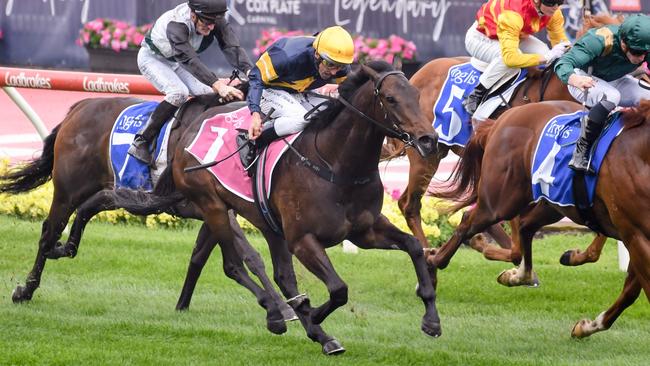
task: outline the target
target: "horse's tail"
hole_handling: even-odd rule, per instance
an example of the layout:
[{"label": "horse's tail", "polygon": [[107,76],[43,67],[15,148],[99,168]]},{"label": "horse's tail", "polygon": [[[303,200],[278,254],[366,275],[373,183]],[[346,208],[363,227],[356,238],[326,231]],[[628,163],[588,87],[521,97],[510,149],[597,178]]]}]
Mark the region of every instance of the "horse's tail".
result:
[{"label": "horse's tail", "polygon": [[41,156],[37,159],[30,162],[26,165],[8,172],[0,176],[0,193],[5,193],[16,194],[30,191],[44,184],[51,179],[51,174],[53,169],[54,159],[54,145],[61,123],[52,130],[52,131],[45,139]]},{"label": "horse's tail", "polygon": [[454,169],[450,181],[439,191],[430,192],[433,196],[444,199],[449,199],[457,202],[448,211],[453,212],[470,205],[476,202],[478,197],[477,187],[479,182],[483,157],[485,149],[492,127],[496,121],[488,119],[482,122],[474,132],[473,136],[465,147],[461,159]]},{"label": "horse's tail", "polygon": [[115,190],[116,206],[123,208],[129,212],[136,215],[145,215],[156,214],[168,211],[174,205],[184,199],[184,196],[179,192],[175,190],[171,168],[169,165],[160,176],[152,193],[148,192],[123,188],[119,188]]}]

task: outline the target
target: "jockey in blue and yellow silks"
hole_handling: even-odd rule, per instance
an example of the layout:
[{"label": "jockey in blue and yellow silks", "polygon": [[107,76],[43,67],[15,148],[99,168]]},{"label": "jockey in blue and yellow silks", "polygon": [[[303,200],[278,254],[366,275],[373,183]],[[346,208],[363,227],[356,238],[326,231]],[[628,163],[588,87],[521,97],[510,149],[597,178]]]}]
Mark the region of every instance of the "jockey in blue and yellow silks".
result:
[{"label": "jockey in blue and yellow silks", "polygon": [[[500,82],[515,76],[519,69],[544,64],[548,64],[562,55],[569,44],[564,28],[564,19],[559,7],[565,0],[490,0],[477,11],[476,20],[466,33],[465,44],[467,50],[471,56],[489,64],[480,78],[480,83],[464,103],[466,111],[472,115],[489,89]],[[547,30],[553,48],[549,50],[548,46],[533,35],[543,29]]]},{"label": "jockey in blue and yellow silks", "polygon": [[[354,59],[354,46],[352,38],[346,30],[339,26],[333,26],[325,29],[315,37],[306,36],[283,38],[275,42],[267,51],[262,54],[249,74],[250,86],[247,100],[252,116],[249,138],[255,140],[258,149],[279,137],[301,131],[307,123],[303,116],[324,99],[305,95],[305,91],[315,89],[331,83],[339,84],[345,79],[350,70],[350,65]],[[272,126],[261,131],[261,112],[267,114],[272,108],[276,110],[271,117],[275,120]]]}]

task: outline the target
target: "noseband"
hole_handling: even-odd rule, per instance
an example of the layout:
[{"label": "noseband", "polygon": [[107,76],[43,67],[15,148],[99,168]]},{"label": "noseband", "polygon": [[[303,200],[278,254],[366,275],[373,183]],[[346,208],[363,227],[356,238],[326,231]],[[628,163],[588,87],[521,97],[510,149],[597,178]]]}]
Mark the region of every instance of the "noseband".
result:
[{"label": "noseband", "polygon": [[338,99],[345,107],[351,110],[363,118],[376,126],[385,132],[387,136],[399,139],[407,145],[414,146],[414,141],[411,135],[396,124],[389,116],[388,112],[380,99],[379,100],[380,90],[383,82],[388,76],[395,75],[405,77],[404,73],[400,71],[390,71],[380,74],[380,75],[375,82],[374,89],[374,93],[375,104],[378,100],[380,107],[384,113],[384,118],[389,121],[392,125],[391,127],[387,127],[382,123],[367,115],[354,106],[340,95]]}]

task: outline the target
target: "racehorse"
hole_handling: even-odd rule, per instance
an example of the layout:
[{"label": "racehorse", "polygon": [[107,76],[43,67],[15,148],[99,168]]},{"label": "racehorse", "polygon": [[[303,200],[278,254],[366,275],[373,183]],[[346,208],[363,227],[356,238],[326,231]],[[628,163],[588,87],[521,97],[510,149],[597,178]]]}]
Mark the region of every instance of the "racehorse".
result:
[{"label": "racehorse", "polygon": [[[31,300],[35,291],[39,286],[46,260],[76,256],[82,233],[88,221],[96,213],[118,207],[130,207],[129,196],[116,195],[113,188],[114,176],[108,154],[111,129],[117,118],[125,108],[144,101],[133,98],[90,98],[76,103],[72,106],[64,119],[45,140],[42,154],[39,158],[0,177],[0,192],[14,194],[30,191],[52,179],[54,188],[53,199],[47,219],[43,223],[36,260],[26,279],[25,286],[17,286],[11,295],[15,303]],[[222,247],[224,272],[254,293],[261,305],[267,309],[267,327],[276,334],[285,331],[284,319],[293,319],[292,311],[275,291],[265,272],[261,257],[248,243],[233,216],[231,222],[235,238],[236,249]],[[192,294],[201,271],[217,241],[205,224],[199,231],[183,288],[176,307],[180,311],[189,307]],[[188,127],[188,123],[208,108],[223,103],[214,96],[208,95],[192,99],[182,107],[169,139],[168,160],[173,157],[172,152],[182,132]],[[177,216],[202,219],[201,212],[186,201],[179,201],[180,194],[171,194],[144,208],[140,205],[138,214],[158,213],[166,209]],[[58,241],[71,215],[76,209],[77,214],[67,241],[64,245]],[[263,285],[263,290],[251,279],[243,266],[241,257]]]},{"label": "racehorse", "polygon": [[[419,284],[416,292],[426,306],[421,328],[427,334],[435,337],[441,335],[440,322],[435,304],[435,292],[420,244],[416,238],[399,230],[381,214],[383,191],[378,166],[383,141],[386,135],[398,136],[426,156],[435,152],[436,136],[431,124],[417,106],[418,92],[399,71],[394,71],[386,62],[370,62],[351,74],[339,87],[339,99],[328,102],[326,109],[317,114],[288,151],[276,165],[269,199],[270,210],[280,224],[281,233],[274,231],[254,204],[229,191],[207,171],[201,170],[186,173],[184,169],[197,165],[197,160],[183,148],[191,143],[200,127],[200,123],[193,123],[179,141],[171,169],[162,175],[159,186],[164,184],[183,193],[202,212],[208,226],[223,247],[233,241],[226,210],[232,208],[260,229],[268,244],[272,258],[276,282],[301,321],[309,338],[321,344],[324,354],[341,353],[345,350],[335,338],[325,333],[320,324],[334,311],[348,302],[348,288],[336,272],[324,249],[348,239],[360,248],[399,249],[408,253],[414,265]],[[313,308],[307,295],[299,295],[291,254],[326,285],[330,298],[320,306]],[[199,121],[232,109],[218,106],[197,117]],[[332,179],[323,179],[315,170],[331,172]]]},{"label": "racehorse", "polygon": [[[441,160],[446,157],[450,150],[461,157],[463,148],[457,145],[450,146],[438,143],[438,153],[424,160],[410,149],[405,149],[401,146],[391,149],[394,151],[393,156],[405,153],[409,161],[409,175],[408,184],[398,200],[398,205],[404,216],[409,227],[426,249],[427,241],[421,225],[421,199],[426,192]],[[414,74],[410,81],[420,92],[420,109],[430,121],[434,120],[433,110],[450,68],[470,60],[466,57],[457,57],[455,58],[441,58],[430,61]],[[515,106],[543,100],[573,100],[566,87],[551,70],[541,74],[537,69],[529,68],[529,78],[519,86],[511,100],[510,105]],[[494,226],[487,231],[500,242],[509,247],[507,237],[499,225]],[[501,108],[494,112],[496,116],[507,109]]]},{"label": "racehorse", "polygon": [[[398,205],[409,227],[426,249],[427,241],[421,225],[421,199],[426,192],[441,160],[451,151],[461,157],[463,148],[457,145],[451,146],[439,143],[437,154],[427,159],[422,158],[406,149],[397,140],[390,140],[385,150],[385,157],[390,158],[406,154],[409,161],[409,175],[408,184],[398,200]],[[510,107],[546,100],[563,100],[574,101],[567,88],[549,68],[545,73],[541,73],[535,68],[528,68],[529,77],[514,93],[508,106],[497,109],[491,117],[496,118]],[[434,120],[433,111],[450,68],[469,61],[469,57],[456,57],[454,58],[441,58],[430,61],[413,75],[410,82],[421,91],[420,108],[430,120]],[[493,260],[508,261],[518,264],[521,257],[516,241],[514,248],[510,249],[510,241],[500,225],[495,225],[485,229],[502,248],[487,243],[479,236],[470,240],[470,246],[479,251],[487,258]],[[578,265],[589,262],[598,257],[606,238],[597,236],[585,252],[579,252],[578,250],[568,251],[562,256],[561,263],[568,265]],[[582,29],[578,32],[578,36],[590,29],[608,24],[621,24],[622,16],[615,17],[604,14],[585,16]]]},{"label": "racehorse", "polygon": [[[543,226],[564,216],[580,224],[585,224],[582,214],[573,206],[561,206],[542,199],[537,205],[530,205],[533,199],[531,180],[531,168],[537,142],[548,121],[555,116],[579,111],[583,106],[572,102],[555,101],[527,105],[512,109],[503,114],[493,126],[476,130],[465,150],[464,155],[452,180],[456,187],[448,192],[440,192],[439,196],[460,198],[455,209],[475,203],[475,207],[465,213],[461,222],[451,238],[433,257],[432,264],[438,268],[445,268],[462,241],[483,230],[489,225],[521,215],[518,231],[524,262],[531,262],[531,247],[533,235]],[[602,162],[595,191],[590,215],[604,235],[622,240],[630,254],[630,261],[623,291],[615,303],[593,321],[583,319],[575,325],[572,331],[573,337],[586,337],[598,331],[609,329],[622,311],[634,302],[642,289],[650,301],[650,227],[644,214],[650,207],[648,199],[650,195],[645,179],[650,173],[650,148],[647,144],[650,133],[650,101],[642,101],[640,107],[622,112],[624,128],[614,140]]]}]

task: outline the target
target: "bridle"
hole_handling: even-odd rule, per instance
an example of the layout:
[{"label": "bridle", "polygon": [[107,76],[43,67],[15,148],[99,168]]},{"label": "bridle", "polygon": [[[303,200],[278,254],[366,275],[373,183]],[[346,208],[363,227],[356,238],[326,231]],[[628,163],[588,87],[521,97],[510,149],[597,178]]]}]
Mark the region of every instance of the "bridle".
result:
[{"label": "bridle", "polygon": [[417,148],[413,138],[409,133],[405,131],[396,123],[390,117],[388,111],[379,97],[382,84],[386,77],[393,75],[401,76],[407,79],[402,71],[388,71],[387,72],[381,73],[375,82],[373,95],[374,95],[375,104],[378,102],[382,111],[384,112],[384,119],[389,121],[391,125],[390,127],[385,126],[385,124],[380,122],[361,111],[353,105],[347,100],[341,96],[337,98],[344,106],[357,114],[367,121],[373,124],[381,130],[385,132],[388,137],[396,138],[408,145]]}]

